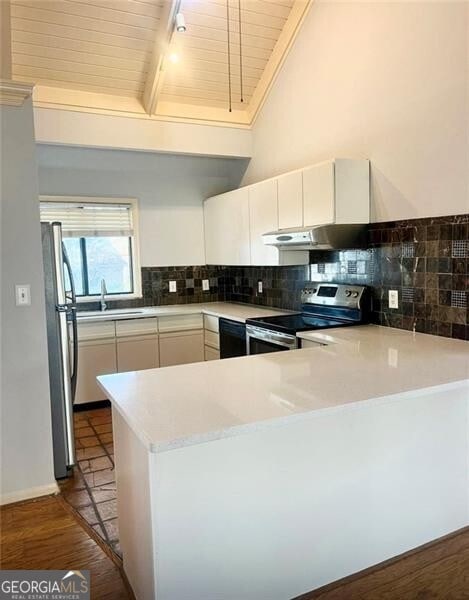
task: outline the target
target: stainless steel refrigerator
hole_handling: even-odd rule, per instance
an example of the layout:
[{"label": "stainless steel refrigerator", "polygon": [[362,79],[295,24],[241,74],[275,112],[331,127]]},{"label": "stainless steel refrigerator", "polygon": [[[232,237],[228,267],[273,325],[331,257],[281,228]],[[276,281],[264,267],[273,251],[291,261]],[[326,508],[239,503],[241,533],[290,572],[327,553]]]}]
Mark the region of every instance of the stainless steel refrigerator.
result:
[{"label": "stainless steel refrigerator", "polygon": [[55,478],[66,478],[75,462],[75,452],[73,418],[73,406],[76,387],[78,363],[76,308],[75,288],[70,263],[62,239],[61,223],[41,223],[45,282],[46,311],[50,390],[51,401]]}]

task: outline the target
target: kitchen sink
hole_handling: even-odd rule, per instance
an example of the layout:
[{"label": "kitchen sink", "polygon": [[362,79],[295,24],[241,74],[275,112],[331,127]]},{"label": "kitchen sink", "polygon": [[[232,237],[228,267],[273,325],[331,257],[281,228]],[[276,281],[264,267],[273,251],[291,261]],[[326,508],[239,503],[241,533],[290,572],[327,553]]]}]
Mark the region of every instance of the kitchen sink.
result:
[{"label": "kitchen sink", "polygon": [[125,310],[127,309],[120,310],[118,309],[112,310],[98,311],[88,311],[78,312],[77,316],[79,320],[94,319],[98,317],[124,317],[132,315],[141,315],[145,314],[145,310],[141,309],[139,310],[131,309]]}]

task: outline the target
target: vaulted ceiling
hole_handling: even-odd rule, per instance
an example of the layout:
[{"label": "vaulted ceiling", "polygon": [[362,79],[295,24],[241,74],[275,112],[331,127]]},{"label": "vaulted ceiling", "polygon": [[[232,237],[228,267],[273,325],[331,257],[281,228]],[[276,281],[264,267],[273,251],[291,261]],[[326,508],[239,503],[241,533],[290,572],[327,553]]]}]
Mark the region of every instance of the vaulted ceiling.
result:
[{"label": "vaulted ceiling", "polygon": [[[12,69],[14,79],[36,83],[34,99],[38,105],[87,110],[108,111],[249,125],[255,117],[299,27],[311,0],[11,0],[11,23]],[[177,11],[185,16],[186,32],[177,32],[173,26]]]}]

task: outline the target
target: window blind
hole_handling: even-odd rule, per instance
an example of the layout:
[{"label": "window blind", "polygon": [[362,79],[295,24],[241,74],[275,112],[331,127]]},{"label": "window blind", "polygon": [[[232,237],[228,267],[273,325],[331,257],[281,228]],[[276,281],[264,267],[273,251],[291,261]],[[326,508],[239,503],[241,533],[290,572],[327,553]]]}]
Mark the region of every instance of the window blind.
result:
[{"label": "window blind", "polygon": [[41,222],[62,222],[62,232],[64,237],[72,237],[133,236],[133,224],[132,205],[123,203],[107,203],[47,202],[40,202],[40,212]]}]

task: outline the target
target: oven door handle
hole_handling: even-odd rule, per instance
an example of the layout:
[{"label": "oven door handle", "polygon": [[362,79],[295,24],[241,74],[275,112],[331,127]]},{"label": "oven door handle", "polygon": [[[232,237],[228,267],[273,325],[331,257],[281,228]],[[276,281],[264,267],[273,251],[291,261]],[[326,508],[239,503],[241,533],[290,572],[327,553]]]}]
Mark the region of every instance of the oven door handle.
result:
[{"label": "oven door handle", "polygon": [[292,339],[285,336],[268,335],[265,339],[268,340],[276,341],[282,343],[288,343],[288,341],[286,341]]},{"label": "oven door handle", "polygon": [[267,333],[259,328],[256,328],[252,326],[246,326],[246,337],[248,349],[248,354],[250,354],[250,339],[255,339],[269,343],[273,344],[277,344],[290,349],[295,349],[297,346],[297,340],[296,336],[288,336],[280,334],[278,335],[274,334],[271,332]]}]

